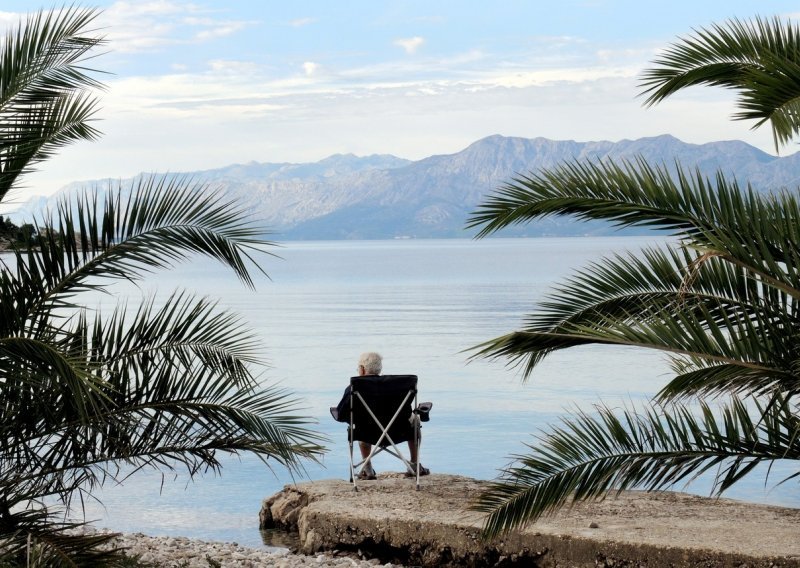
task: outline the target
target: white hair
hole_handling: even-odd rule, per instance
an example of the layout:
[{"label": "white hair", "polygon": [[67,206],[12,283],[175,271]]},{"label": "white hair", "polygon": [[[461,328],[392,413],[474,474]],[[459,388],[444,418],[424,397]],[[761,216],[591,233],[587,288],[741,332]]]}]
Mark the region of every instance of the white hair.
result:
[{"label": "white hair", "polygon": [[373,352],[362,353],[359,359],[358,365],[363,366],[367,375],[380,375],[382,368],[382,358],[380,354]]}]

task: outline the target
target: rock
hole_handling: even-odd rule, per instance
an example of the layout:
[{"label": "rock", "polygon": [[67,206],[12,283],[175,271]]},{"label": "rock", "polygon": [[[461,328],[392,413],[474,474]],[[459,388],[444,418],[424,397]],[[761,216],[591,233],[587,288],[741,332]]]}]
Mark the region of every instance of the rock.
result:
[{"label": "rock", "polygon": [[292,490],[289,485],[284,490],[267,499],[262,503],[262,507],[259,515],[259,523],[261,528],[280,528],[288,530],[297,530],[297,526],[300,513],[308,505],[308,495],[301,492]]}]

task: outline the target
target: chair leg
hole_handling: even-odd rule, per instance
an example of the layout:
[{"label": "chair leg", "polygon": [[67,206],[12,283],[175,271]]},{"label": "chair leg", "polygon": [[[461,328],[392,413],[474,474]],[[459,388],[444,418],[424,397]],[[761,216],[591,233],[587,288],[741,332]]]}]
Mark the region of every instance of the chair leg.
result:
[{"label": "chair leg", "polygon": [[419,415],[413,414],[414,437],[416,452],[416,490],[419,491],[420,487],[420,478],[421,456],[421,443],[420,445],[421,438],[420,433],[421,425]]},{"label": "chair leg", "polygon": [[349,461],[350,477],[350,481],[353,485],[353,490],[358,491],[356,480],[355,470],[354,466],[353,457],[353,442],[351,438],[349,441]]}]

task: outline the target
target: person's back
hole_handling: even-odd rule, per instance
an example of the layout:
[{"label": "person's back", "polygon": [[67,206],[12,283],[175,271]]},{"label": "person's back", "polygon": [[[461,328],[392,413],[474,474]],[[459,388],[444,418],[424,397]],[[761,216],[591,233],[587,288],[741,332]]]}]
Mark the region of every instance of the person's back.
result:
[{"label": "person's back", "polygon": [[[429,475],[429,470],[418,464],[419,428],[419,420],[414,421],[414,412],[412,406],[416,393],[417,375],[393,375],[382,376],[382,357],[373,351],[361,354],[357,368],[358,376],[353,377],[335,411],[334,418],[341,422],[351,423],[351,399],[354,412],[352,418],[353,430],[350,434],[351,442],[358,441],[363,464],[357,478],[364,480],[376,479],[376,474],[369,459],[376,453],[371,446],[376,445],[384,448],[393,443],[408,442],[410,458],[406,475],[416,475],[418,470],[420,475]],[[392,424],[385,436],[380,426],[375,422],[375,417],[383,425]],[[356,393],[367,401],[367,405],[375,416],[372,417],[359,399]],[[407,410],[403,409],[397,412],[401,405],[406,406]]]}]

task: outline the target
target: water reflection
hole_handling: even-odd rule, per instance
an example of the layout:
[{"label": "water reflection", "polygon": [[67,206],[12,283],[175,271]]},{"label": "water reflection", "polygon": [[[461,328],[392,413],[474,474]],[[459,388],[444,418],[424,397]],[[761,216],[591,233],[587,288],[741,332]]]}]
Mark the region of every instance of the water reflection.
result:
[{"label": "water reflection", "polygon": [[299,537],[297,533],[276,529],[264,529],[259,531],[262,544],[267,548],[276,551],[293,551],[298,549],[300,545]]}]

